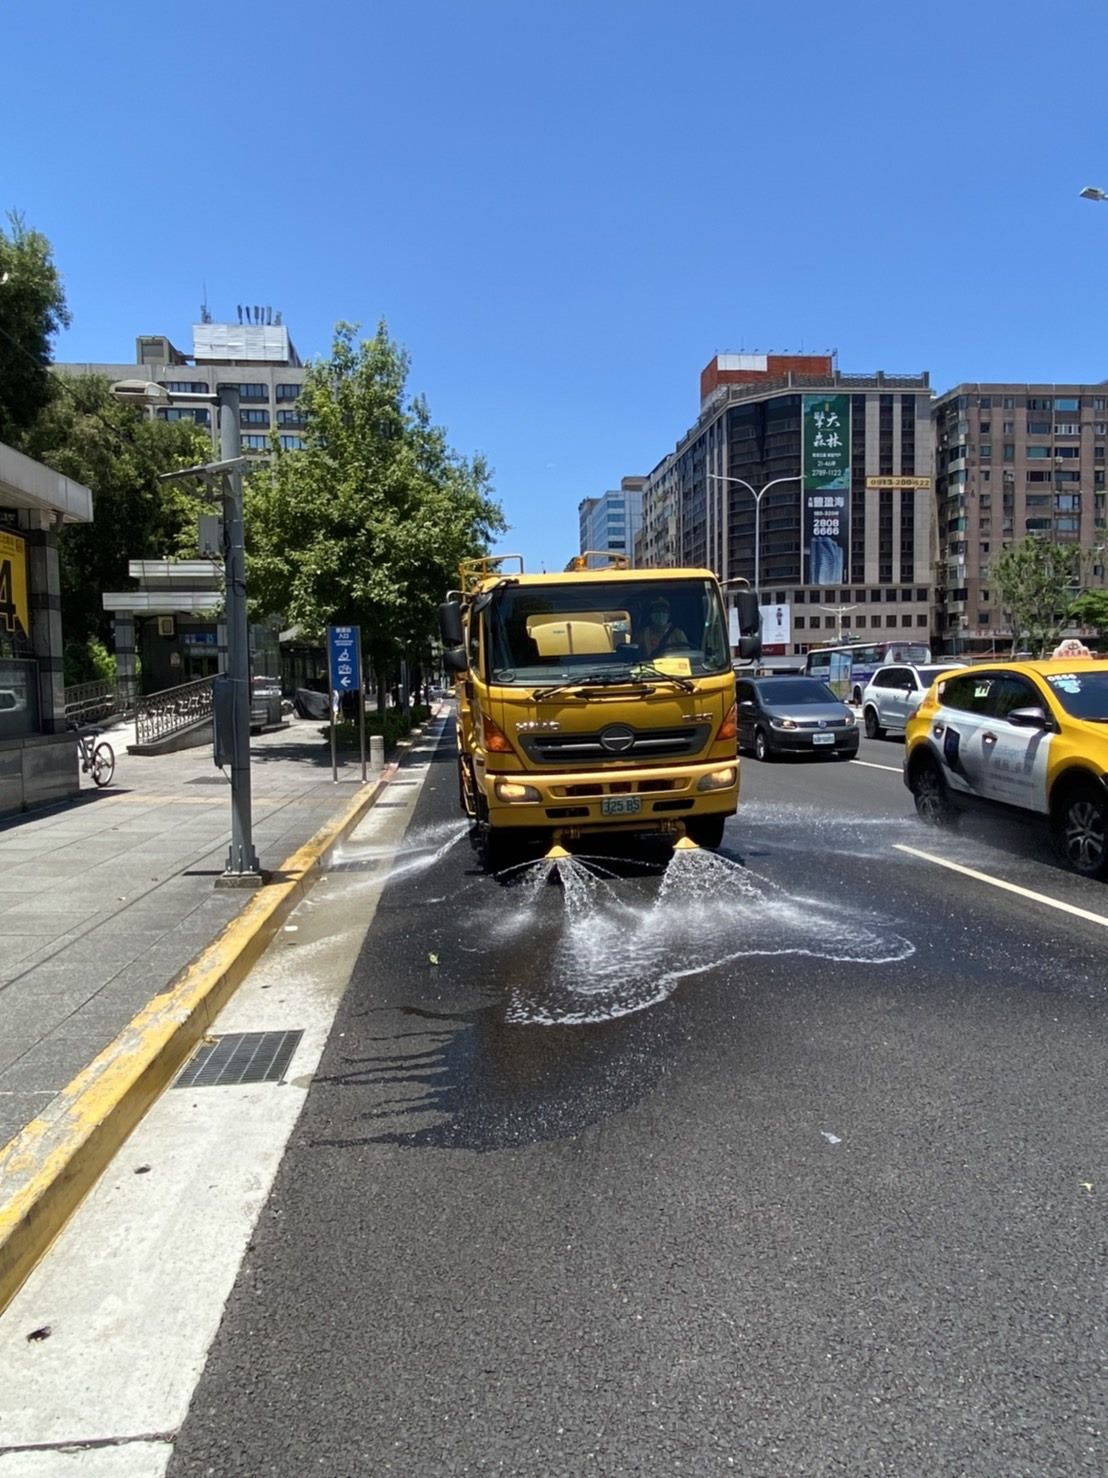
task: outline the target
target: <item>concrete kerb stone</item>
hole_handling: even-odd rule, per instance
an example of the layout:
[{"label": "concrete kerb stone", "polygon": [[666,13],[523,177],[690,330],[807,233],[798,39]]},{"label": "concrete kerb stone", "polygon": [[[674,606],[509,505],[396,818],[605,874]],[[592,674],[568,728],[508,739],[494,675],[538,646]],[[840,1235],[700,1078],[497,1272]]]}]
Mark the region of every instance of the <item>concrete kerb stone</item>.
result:
[{"label": "concrete kerb stone", "polygon": [[251,895],[241,911],[206,948],[133,1018],[120,1034],[45,1107],[42,1113],[0,1150],[0,1313],[4,1310],[154,1100],[159,1096],[255,963],[286,918],[321,873],[334,847],[358,824],[397,770],[393,762],[378,779],[361,788],[346,808],[284,862],[272,882]]}]

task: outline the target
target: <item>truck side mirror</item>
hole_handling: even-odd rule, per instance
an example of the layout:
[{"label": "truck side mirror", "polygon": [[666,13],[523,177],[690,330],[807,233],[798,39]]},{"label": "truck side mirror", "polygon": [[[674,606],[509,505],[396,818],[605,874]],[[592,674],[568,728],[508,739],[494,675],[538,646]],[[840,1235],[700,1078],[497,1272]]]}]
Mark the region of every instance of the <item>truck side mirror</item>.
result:
[{"label": "truck side mirror", "polygon": [[468,671],[468,663],[464,647],[458,646],[445,650],[443,654],[443,665],[450,672],[459,674]]},{"label": "truck side mirror", "polygon": [[761,635],[758,633],[753,635],[740,636],[740,640],[737,651],[741,660],[748,661],[756,660],[761,655],[762,647]]},{"label": "truck side mirror", "polygon": [[463,645],[464,637],[462,623],[462,607],[459,601],[446,601],[439,606],[439,617],[440,633],[445,647],[457,647]]},{"label": "truck side mirror", "polygon": [[734,598],[740,636],[750,636],[760,633],[760,615],[758,594],[753,591],[745,589],[736,592]]}]

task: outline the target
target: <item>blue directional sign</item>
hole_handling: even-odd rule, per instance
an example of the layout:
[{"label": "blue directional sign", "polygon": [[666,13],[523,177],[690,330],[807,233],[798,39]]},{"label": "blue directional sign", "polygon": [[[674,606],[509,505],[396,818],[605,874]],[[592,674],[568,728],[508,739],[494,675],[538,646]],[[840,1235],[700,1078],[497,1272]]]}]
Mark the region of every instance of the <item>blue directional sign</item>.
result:
[{"label": "blue directional sign", "polygon": [[337,700],[342,694],[360,689],[361,685],[360,662],[360,629],[356,626],[328,626],[328,641],[330,684],[333,699]]}]

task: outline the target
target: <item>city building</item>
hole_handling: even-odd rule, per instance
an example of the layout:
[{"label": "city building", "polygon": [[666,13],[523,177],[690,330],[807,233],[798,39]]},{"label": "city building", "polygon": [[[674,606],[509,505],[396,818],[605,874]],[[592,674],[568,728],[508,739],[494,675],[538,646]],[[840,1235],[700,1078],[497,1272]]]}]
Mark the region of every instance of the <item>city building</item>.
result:
[{"label": "city building", "polygon": [[271,434],[275,431],[284,450],[300,448],[302,421],[297,403],[306,374],[287,327],[269,308],[239,308],[236,323],[217,323],[203,310],[201,322],[192,326],[192,353],[180,351],[166,335],[138,336],[134,363],[61,363],[54,367],[63,374],[98,374],[113,382],[145,380],[165,391],[164,403],[153,402],[155,416],[169,420],[188,419],[212,428],[212,407],[190,403],[187,397],[214,394],[221,383],[238,385],[243,455],[252,461],[265,460],[271,453]]},{"label": "city building", "polygon": [[1106,502],[1106,447],[1108,443],[1108,385],[963,383],[940,396],[935,403],[935,472],[939,548],[936,625],[945,652],[970,654],[1009,650],[1012,635],[988,581],[990,561],[1007,546],[1033,535],[1093,550],[1093,558],[1080,574],[1087,584],[1101,589],[1105,584]]},{"label": "city building", "polygon": [[579,505],[580,552],[612,553],[625,554],[633,563],[636,544],[641,529],[643,490],[646,479],[642,477],[623,477],[619,490],[608,491],[598,497],[583,499]]},{"label": "city building", "polygon": [[721,354],[701,374],[700,417],[645,479],[640,550],[644,565],[707,565],[724,580],[745,579],[760,588],[764,606],[773,605],[777,652],[794,655],[838,639],[929,638],[936,538],[932,484],[932,396],[928,374],[842,374],[831,355]]},{"label": "city building", "polygon": [[[135,395],[139,381],[161,389],[149,398],[149,413],[164,420],[190,419],[211,430],[217,458],[219,441],[213,406],[196,403],[195,397],[215,396],[221,384],[238,387],[241,442],[247,471],[270,458],[274,432],[285,451],[303,446],[298,399],[307,374],[280,314],[261,307],[238,308],[236,323],[216,323],[205,309],[192,329],[192,350],[188,355],[163,334],[138,336],[134,363],[61,363],[54,368],[65,375],[93,374],[127,385],[129,398],[146,399]],[[130,574],[138,583],[134,590],[102,593],[105,609],[111,612],[119,676],[131,677],[141,659],[142,687],[147,693],[211,676],[226,665],[226,630],[220,614],[222,568],[211,560],[222,545],[217,518],[201,518],[195,559],[170,562],[139,557],[130,562]],[[253,623],[249,632],[253,673],[276,673],[280,658],[271,624]]]}]

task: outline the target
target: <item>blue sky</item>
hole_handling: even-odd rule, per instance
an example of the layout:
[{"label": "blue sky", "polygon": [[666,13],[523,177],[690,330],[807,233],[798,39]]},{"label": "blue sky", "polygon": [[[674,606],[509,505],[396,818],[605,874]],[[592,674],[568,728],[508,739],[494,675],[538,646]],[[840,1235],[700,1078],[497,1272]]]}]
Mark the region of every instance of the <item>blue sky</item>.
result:
[{"label": "blue sky", "polygon": [[4,7],[4,146],[0,198],[53,240],[74,320],[56,347],[59,360],[130,359],[136,333],[164,332],[187,347],[204,289],[217,320],[245,302],[280,307],[303,355],[326,353],[334,321],[386,322],[412,357],[411,380],[460,452],[486,454],[511,530],[499,547],[557,566],[577,549],[577,502],[657,463],[697,416],[699,371],[717,351],[836,351],[843,371],[929,371],[938,390],[964,379],[1100,380],[1108,377],[1105,291],[1108,208],[1078,199],[1083,184],[1108,185],[1108,110],[1104,82],[1108,11],[1102,0],[951,0],[676,4],[653,0],[432,0],[192,3],[173,7],[36,0]]}]

